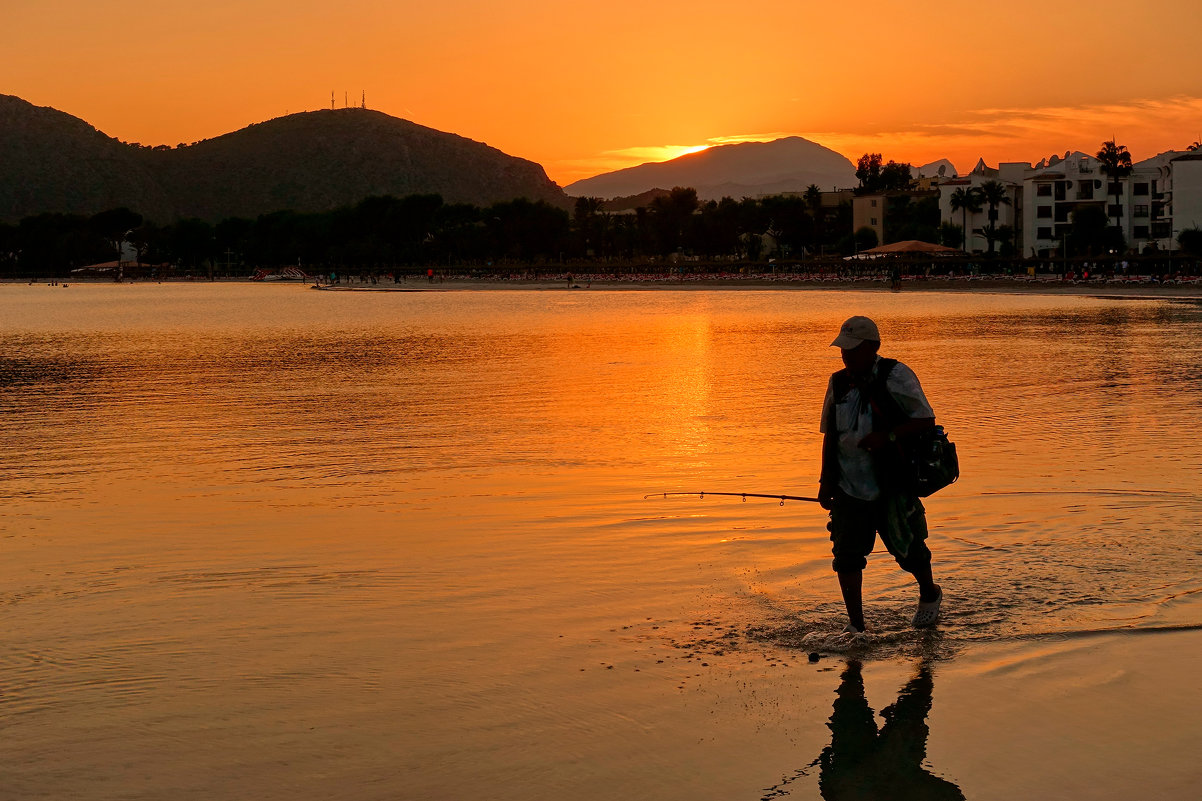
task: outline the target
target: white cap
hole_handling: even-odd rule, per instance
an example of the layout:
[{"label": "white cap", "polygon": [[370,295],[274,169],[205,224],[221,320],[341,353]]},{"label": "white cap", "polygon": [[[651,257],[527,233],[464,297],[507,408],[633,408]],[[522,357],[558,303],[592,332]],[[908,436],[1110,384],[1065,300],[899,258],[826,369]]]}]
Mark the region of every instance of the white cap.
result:
[{"label": "white cap", "polygon": [[870,318],[863,316],[853,316],[842,324],[839,334],[830,345],[846,350],[855,348],[865,341],[871,341],[880,342],[880,336],[877,326]]}]

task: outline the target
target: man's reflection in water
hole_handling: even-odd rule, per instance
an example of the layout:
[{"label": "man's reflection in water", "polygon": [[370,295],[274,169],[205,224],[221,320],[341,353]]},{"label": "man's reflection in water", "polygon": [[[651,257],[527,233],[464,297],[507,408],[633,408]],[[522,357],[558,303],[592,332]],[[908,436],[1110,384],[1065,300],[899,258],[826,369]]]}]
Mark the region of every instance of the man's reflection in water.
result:
[{"label": "man's reflection in water", "polygon": [[828,726],[832,732],[831,744],[823,750],[818,760],[820,767],[819,785],[823,798],[832,801],[879,799],[922,799],[926,801],[963,800],[965,796],[955,784],[934,775],[923,767],[929,730],[926,718],[932,706],[933,681],[929,664],[921,662],[916,675],[902,688],[895,703],[881,711],[885,722],[879,729],[866,697],[860,662],[851,661],[846,665]]}]

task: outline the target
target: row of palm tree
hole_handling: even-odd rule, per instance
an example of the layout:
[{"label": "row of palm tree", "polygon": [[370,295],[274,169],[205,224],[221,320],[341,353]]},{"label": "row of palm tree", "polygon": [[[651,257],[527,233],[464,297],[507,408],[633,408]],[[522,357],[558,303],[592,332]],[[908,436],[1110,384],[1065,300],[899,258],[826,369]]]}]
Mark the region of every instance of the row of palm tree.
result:
[{"label": "row of palm tree", "polygon": [[[962,215],[962,249],[967,250],[967,236],[969,231],[967,220],[968,214],[978,214],[982,209],[982,204],[988,206],[988,224],[982,231],[988,243],[988,252],[992,255],[998,236],[998,206],[1012,204],[1004,185],[995,180],[990,180],[977,187],[964,187],[956,189],[950,196],[950,207],[953,213],[960,211]],[[1118,145],[1114,139],[1104,142],[1096,155],[1100,172],[1107,176],[1109,193],[1116,199],[1113,205],[1115,213],[1114,228],[1121,228],[1121,179],[1128,177],[1133,171],[1132,158],[1126,146]]]},{"label": "row of palm tree", "polygon": [[[982,204],[988,205],[988,224],[982,231],[988,243],[988,252],[992,255],[998,236],[998,206],[1012,204],[1004,185],[995,180],[990,180],[977,187],[958,188],[950,195],[950,206],[953,213],[960,211],[962,215],[962,249],[967,250],[968,214],[976,214],[982,210]],[[1110,193],[1114,195],[1115,227],[1121,229],[1121,180],[1133,172],[1132,159],[1126,147],[1119,145],[1113,139],[1103,143],[1096,156],[1099,163],[1099,169],[1108,179]]]},{"label": "row of palm tree", "polygon": [[975,214],[980,212],[984,203],[988,208],[988,224],[983,231],[988,244],[988,254],[993,255],[995,243],[998,239],[998,206],[1003,205],[1011,205],[1011,200],[1005,186],[997,180],[989,180],[977,187],[964,187],[956,189],[949,198],[950,206],[953,213],[960,211],[962,215],[962,239],[961,248],[967,250],[967,236],[969,231],[967,217],[969,213]]}]

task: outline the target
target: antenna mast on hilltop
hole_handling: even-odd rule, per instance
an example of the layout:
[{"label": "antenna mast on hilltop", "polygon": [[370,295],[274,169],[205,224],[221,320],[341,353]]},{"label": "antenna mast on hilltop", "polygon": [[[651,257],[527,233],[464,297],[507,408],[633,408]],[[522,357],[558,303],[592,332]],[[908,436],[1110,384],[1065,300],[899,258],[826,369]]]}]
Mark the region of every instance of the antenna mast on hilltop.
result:
[{"label": "antenna mast on hilltop", "polygon": [[365,90],[362,90],[362,94],[361,107],[362,109],[366,109],[366,105]]},{"label": "antenna mast on hilltop", "polygon": [[344,89],[344,108],[348,108],[349,106],[347,98],[348,94]]},{"label": "antenna mast on hilltop", "polygon": [[331,90],[331,110],[335,110],[335,94],[334,90]]}]

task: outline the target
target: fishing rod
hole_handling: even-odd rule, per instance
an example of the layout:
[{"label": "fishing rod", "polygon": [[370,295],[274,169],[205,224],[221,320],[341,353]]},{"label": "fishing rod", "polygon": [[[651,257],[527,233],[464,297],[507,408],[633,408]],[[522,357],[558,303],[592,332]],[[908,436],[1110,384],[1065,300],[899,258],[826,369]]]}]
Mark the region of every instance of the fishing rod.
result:
[{"label": "fishing rod", "polygon": [[[1125,496],[1159,499],[1193,498],[1191,493],[1166,490],[1136,489],[1132,490],[1099,489],[1097,490],[1062,490],[994,491],[977,492],[974,497],[1039,496],[1068,495]],[[779,500],[782,507],[786,500],[820,503],[818,498],[778,494],[743,493],[738,492],[657,492],[644,495],[644,499],[677,496],[694,496],[704,499],[706,495],[741,497],[745,503],[747,498],[765,498]]]},{"label": "fishing rod", "polygon": [[763,498],[778,499],[782,507],[786,500],[820,503],[817,498],[777,494],[742,493],[736,492],[660,492],[643,495],[645,499],[656,497],[685,496],[697,496],[702,499],[707,495],[741,497],[745,503],[748,497]]}]

